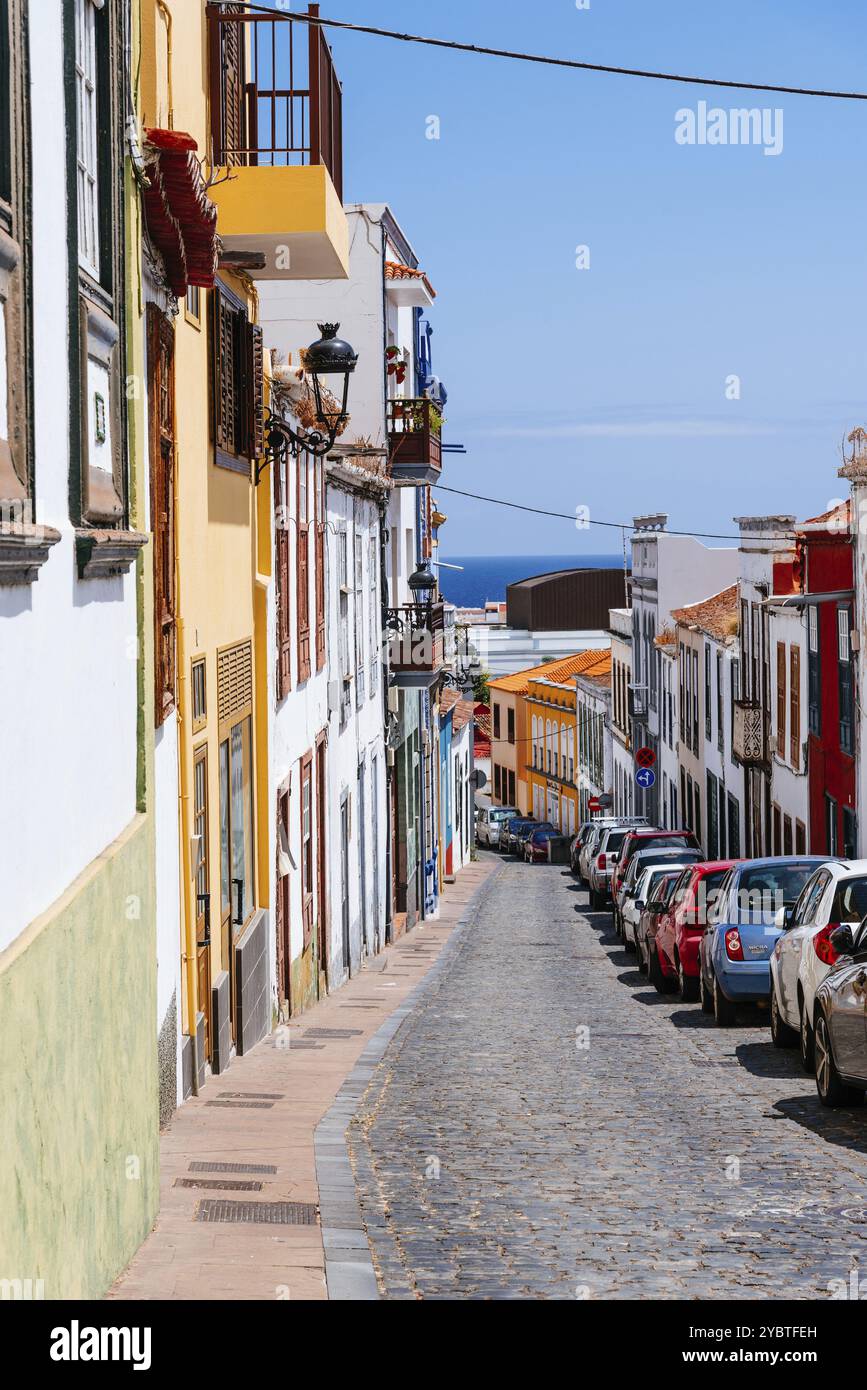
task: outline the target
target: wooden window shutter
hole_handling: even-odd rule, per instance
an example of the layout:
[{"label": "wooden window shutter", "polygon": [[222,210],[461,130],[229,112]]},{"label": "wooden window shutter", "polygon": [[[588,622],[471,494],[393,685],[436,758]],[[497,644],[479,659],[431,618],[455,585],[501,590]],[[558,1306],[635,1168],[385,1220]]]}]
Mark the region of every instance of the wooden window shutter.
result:
[{"label": "wooden window shutter", "polygon": [[777,691],[776,712],[777,718],[776,743],[778,755],[784,759],[786,755],[787,689],[787,674],[786,647],[784,643],[777,643]]},{"label": "wooden window shutter", "polygon": [[[244,61],[244,26],[239,22],[233,23],[223,22],[220,27],[222,39],[220,65],[223,77],[222,101],[221,148],[218,154],[218,162],[227,165],[243,164],[247,162],[245,150],[244,91],[245,86]],[[237,6],[232,5],[225,7],[229,11],[236,10]]]},{"label": "wooden window shutter", "polygon": [[301,486],[302,470],[305,470],[304,479],[305,485],[309,489],[309,459],[307,454],[301,454],[297,462],[298,474],[297,568],[297,609],[299,682],[307,681],[311,674],[309,561],[309,525],[306,508],[309,503],[302,506],[301,497]]},{"label": "wooden window shutter", "polygon": [[275,469],[276,557],[277,601],[277,699],[284,699],[291,689],[291,628],[290,605],[290,535],[288,525],[288,457],[284,452]]},{"label": "wooden window shutter", "polygon": [[800,652],[799,647],[792,645],[790,655],[791,677],[790,699],[791,705],[790,726],[791,744],[791,764],[797,770],[800,766]]},{"label": "wooden window shutter", "polygon": [[325,461],[317,461],[314,465],[315,486],[314,491],[314,503],[316,510],[315,554],[316,574],[315,578],[316,594],[316,668],[318,672],[325,666],[326,650],[325,556]]},{"label": "wooden window shutter", "polygon": [[247,418],[247,431],[248,437],[247,452],[251,459],[258,460],[264,455],[264,365],[263,334],[260,326],[247,324],[248,363]]},{"label": "wooden window shutter", "polygon": [[155,726],[160,727],[174,708],[176,699],[175,528],[174,505],[175,427],[174,382],[174,329],[155,304],[149,304],[147,314],[148,372],[148,402],[150,461],[151,521],[153,545],[155,668]]},{"label": "wooden window shutter", "polygon": [[228,450],[232,448],[234,440],[234,428],[235,380],[231,308],[216,284],[210,296],[211,312],[211,410],[213,441],[218,448]]}]

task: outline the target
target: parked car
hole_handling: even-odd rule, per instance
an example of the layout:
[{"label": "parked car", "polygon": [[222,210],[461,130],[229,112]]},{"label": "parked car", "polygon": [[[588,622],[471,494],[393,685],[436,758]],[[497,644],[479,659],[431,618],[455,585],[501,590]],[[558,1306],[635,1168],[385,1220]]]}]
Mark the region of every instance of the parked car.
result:
[{"label": "parked car", "polygon": [[688,830],[668,830],[644,826],[632,829],[624,840],[612,879],[612,898],[615,923],[619,927],[618,895],[631,860],[634,855],[642,849],[655,848],[679,848],[700,849],[699,844],[694,834]]},{"label": "parked car", "polygon": [[699,947],[726,875],[736,861],[701,861],[680,876],[667,910],[658,919],[654,936],[660,974],[676,982],[682,999],[686,1002],[697,1000],[699,996]]},{"label": "parked car", "polygon": [[854,928],[848,924],[841,925],[832,932],[829,940],[837,955],[839,961],[818,987],[815,1004],[815,1067],[817,1091],[822,1104],[830,1107],[862,1103],[867,1086],[867,920]]},{"label": "parked car", "polygon": [[553,831],[557,834],[561,833],[551,823],[546,821],[534,821],[526,825],[519,827],[514,836],[514,852],[521,858],[525,858],[525,848],[530,836],[537,830]]},{"label": "parked car", "polygon": [[699,849],[686,848],[682,845],[678,848],[654,847],[638,851],[633,857],[623,879],[616,901],[615,928],[625,942],[624,927],[624,911],[629,902],[638,897],[638,883],[645,869],[650,866],[666,864],[671,865],[678,864],[682,866],[701,861],[703,852]]},{"label": "parked car", "polygon": [[641,913],[649,902],[657,898],[657,889],[664,878],[669,877],[678,865],[669,861],[642,867],[637,881],[635,894],[624,898],[622,914],[623,939],[627,948],[636,949],[638,923]]},{"label": "parked car", "polygon": [[597,822],[592,820],[582,822],[570,845],[570,863],[573,874],[580,875],[579,857],[581,849],[596,828]]},{"label": "parked car", "polygon": [[701,940],[699,985],[702,1008],[713,1012],[719,1026],[731,1026],[735,1021],[737,1004],[768,1003],[770,995],[770,957],[808,878],[825,861],[819,856],[784,856],[743,861],[729,871],[721,888],[712,921]]},{"label": "parked car", "polygon": [[582,842],[578,858],[579,872],[579,877],[584,884],[589,886],[590,870],[592,859],[604,831],[618,823],[615,817],[600,817],[593,823],[589,833]]},{"label": "parked car", "polygon": [[847,861],[832,860],[822,865],[809,878],[795,906],[790,924],[776,943],[771,959],[771,994],[770,1019],[772,1039],[777,1047],[799,1046],[802,1064],[807,1072],[814,1070],[814,1008],[817,989],[839,958],[829,938],[838,925],[860,923],[867,913],[867,860]]},{"label": "parked car", "polygon": [[526,861],[530,863],[548,863],[548,841],[561,838],[561,832],[553,827],[533,829],[524,843],[524,856]]},{"label": "parked car", "polygon": [[623,825],[615,825],[602,830],[595,838],[593,854],[589,864],[589,881],[590,907],[595,910],[603,909],[609,900],[611,880],[619,852],[630,827]]},{"label": "parked car", "polygon": [[480,845],[494,848],[498,846],[502,827],[505,822],[520,815],[516,807],[483,806],[478,809],[476,826],[477,840]]},{"label": "parked car", "polygon": [[[653,898],[643,904],[639,914],[635,930],[635,941],[638,967],[641,974],[649,974],[655,954],[654,936],[659,918],[667,909],[676,886],[684,870],[684,865],[669,865],[655,885]],[[659,986],[663,991],[667,987],[664,982]]]},{"label": "parked car", "polygon": [[502,852],[511,853],[517,852],[518,846],[518,833],[529,828],[535,828],[539,823],[535,818],[518,815],[507,820],[500,828],[500,838],[498,847]]}]

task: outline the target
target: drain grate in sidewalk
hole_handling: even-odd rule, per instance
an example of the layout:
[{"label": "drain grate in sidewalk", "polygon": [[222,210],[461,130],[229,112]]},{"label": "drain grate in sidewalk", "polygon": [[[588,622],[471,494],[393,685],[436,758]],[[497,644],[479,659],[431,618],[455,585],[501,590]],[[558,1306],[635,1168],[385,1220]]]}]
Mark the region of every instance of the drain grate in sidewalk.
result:
[{"label": "drain grate in sidewalk", "polygon": [[312,1225],[317,1224],[317,1208],[315,1204],[283,1201],[272,1202],[256,1201],[235,1201],[213,1198],[205,1198],[197,1206],[194,1219],[201,1222],[218,1222],[251,1224]]},{"label": "drain grate in sidewalk", "polygon": [[236,1191],[259,1192],[264,1188],[261,1180],[243,1180],[223,1179],[215,1177],[180,1177],[175,1179],[173,1186],[182,1188],[205,1189],[220,1191]]},{"label": "drain grate in sidewalk", "polygon": [[257,1164],[248,1164],[233,1162],[221,1162],[192,1161],[189,1165],[189,1172],[208,1173],[218,1173],[277,1174],[277,1165]]},{"label": "drain grate in sidewalk", "polygon": [[218,1094],[220,1099],[275,1101],[286,1098],[283,1093],[230,1092],[223,1092]]}]

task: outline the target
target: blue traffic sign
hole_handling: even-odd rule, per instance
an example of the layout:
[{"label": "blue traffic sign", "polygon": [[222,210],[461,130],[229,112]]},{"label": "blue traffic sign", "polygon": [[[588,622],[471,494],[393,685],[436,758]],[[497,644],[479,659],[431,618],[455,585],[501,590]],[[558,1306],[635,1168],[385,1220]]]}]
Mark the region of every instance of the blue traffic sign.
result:
[{"label": "blue traffic sign", "polygon": [[656,774],[652,769],[646,768],[641,768],[636,771],[635,778],[638,785],[645,790],[651,789],[656,784]]}]

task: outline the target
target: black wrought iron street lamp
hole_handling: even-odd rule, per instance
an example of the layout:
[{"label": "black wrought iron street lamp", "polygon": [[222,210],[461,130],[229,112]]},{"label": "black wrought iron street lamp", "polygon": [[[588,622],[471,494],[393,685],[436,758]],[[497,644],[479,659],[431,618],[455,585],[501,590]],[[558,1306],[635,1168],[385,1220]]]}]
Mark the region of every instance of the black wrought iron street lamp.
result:
[{"label": "black wrought iron street lamp", "polygon": [[419,616],[423,621],[427,619],[431,612],[433,595],[436,589],[437,582],[430,569],[428,560],[421,561],[416,570],[407,581]]},{"label": "black wrought iron street lamp", "polygon": [[[312,381],[316,423],[322,428],[297,432],[279,416],[267,409],[265,416],[265,460],[262,467],[276,462],[287,448],[296,458],[303,451],[321,458],[333,448],[338,432],[348,419],[349,380],[357,365],[357,354],[349,344],[338,337],[339,324],[319,324],[320,338],[307,349],[304,366]],[[326,391],[321,378],[331,376],[343,377],[336,391]]]}]

